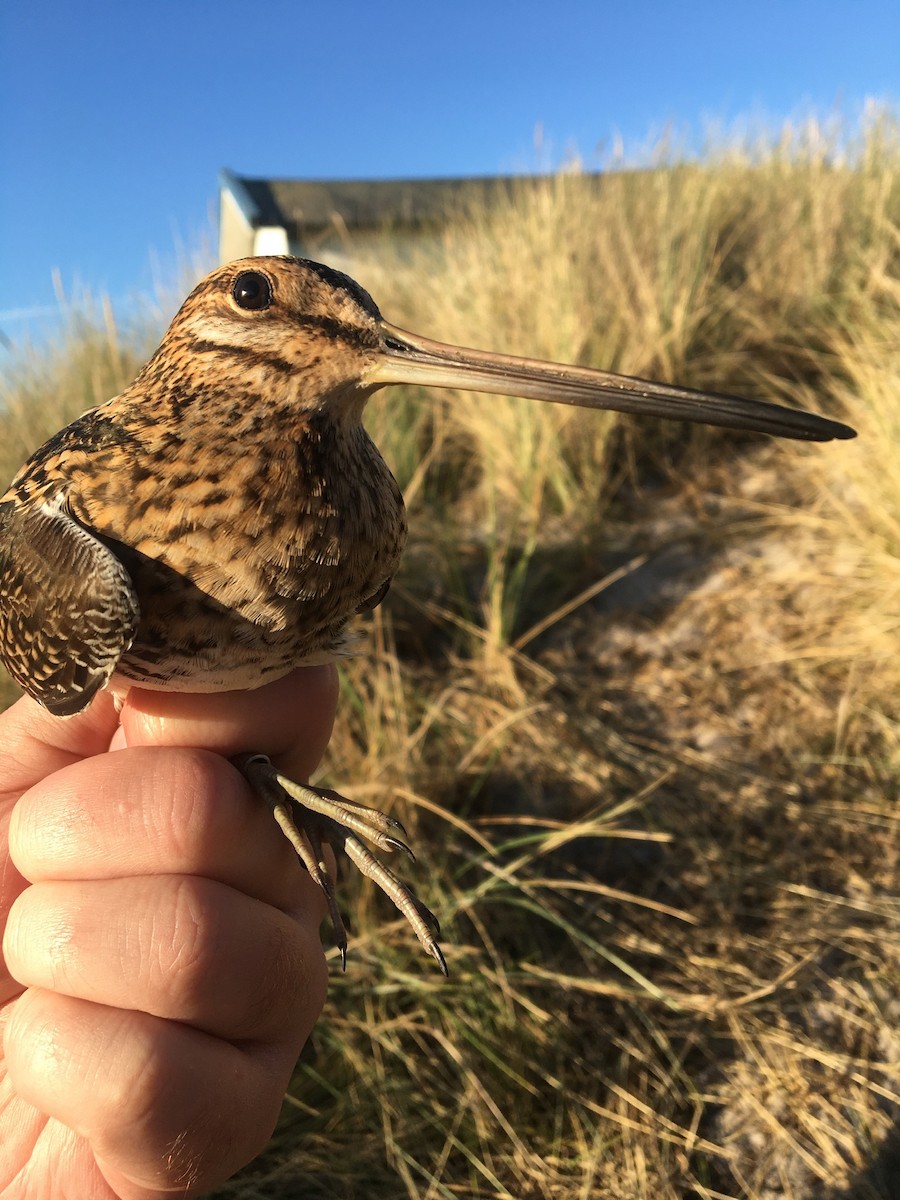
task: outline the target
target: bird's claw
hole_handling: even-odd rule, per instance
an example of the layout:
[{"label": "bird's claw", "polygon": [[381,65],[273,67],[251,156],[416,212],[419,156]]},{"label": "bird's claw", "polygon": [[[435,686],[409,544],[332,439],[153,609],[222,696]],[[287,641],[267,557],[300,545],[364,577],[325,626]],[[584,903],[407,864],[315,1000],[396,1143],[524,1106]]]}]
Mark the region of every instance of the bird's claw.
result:
[{"label": "bird's claw", "polygon": [[400,822],[381,812],[350,800],[333,790],[297,783],[280,773],[264,754],[245,754],[234,759],[235,764],[256,792],[266,800],[280,826],[312,878],[324,894],[342,963],[346,967],[347,939],[345,925],[337,906],[333,880],[325,862],[322,847],[326,841],[337,851],[341,848],[362,874],[369,878],[387,895],[406,918],[423,947],[435,959],[444,976],[449,972],[438,942],[440,927],[434,915],[398,877],[374,856],[360,838],[365,839],[384,852],[401,851],[414,863],[415,857],[405,840],[406,833]]}]

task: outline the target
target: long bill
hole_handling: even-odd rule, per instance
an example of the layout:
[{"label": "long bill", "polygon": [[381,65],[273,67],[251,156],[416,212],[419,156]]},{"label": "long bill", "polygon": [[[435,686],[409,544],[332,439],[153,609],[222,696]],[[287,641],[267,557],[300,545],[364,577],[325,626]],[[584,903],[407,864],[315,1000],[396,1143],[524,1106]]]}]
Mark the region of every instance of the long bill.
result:
[{"label": "long bill", "polygon": [[381,320],[384,352],[366,375],[365,383],[377,386],[402,383],[471,390],[740,429],[800,440],[823,441],[856,437],[855,430],[844,424],[815,414],[762,401],[712,393],[620,375],[611,372],[454,346],[416,335]]}]

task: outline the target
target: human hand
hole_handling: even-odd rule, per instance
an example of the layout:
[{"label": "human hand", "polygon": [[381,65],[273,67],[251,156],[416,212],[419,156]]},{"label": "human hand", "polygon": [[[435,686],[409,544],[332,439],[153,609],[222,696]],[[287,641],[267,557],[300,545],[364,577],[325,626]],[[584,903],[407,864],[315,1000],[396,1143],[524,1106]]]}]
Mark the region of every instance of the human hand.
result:
[{"label": "human hand", "polygon": [[317,930],[326,906],[272,817],[223,755],[252,750],[267,753],[293,778],[305,779],[325,751],[338,695],[335,671],[326,667],[303,669],[258,691],[200,696],[131,690],[120,714],[105,692],[83,714],[61,721],[25,698],[0,717],[0,934],[5,933],[0,971],[0,1194],[7,1200],[148,1200],[165,1195],[192,1196],[222,1182],[258,1153],[271,1134],[294,1063],[325,1001],[326,968]]}]

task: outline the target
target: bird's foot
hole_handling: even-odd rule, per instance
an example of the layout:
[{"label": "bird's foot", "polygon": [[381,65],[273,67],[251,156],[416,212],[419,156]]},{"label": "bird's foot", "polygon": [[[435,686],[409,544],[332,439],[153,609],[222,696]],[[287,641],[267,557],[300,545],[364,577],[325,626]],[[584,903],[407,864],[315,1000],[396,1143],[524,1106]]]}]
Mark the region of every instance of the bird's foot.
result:
[{"label": "bird's foot", "polygon": [[380,862],[362,842],[360,835],[384,852],[400,850],[415,862],[415,857],[403,838],[407,836],[402,825],[390,816],[350,800],[335,791],[296,783],[279,772],[264,754],[244,754],[232,760],[252,787],[270,806],[278,823],[312,878],[325,896],[342,964],[346,966],[347,935],[345,927],[337,906],[333,880],[324,859],[323,844],[327,842],[335,851],[342,849],[363,875],[373,880],[408,920],[423,947],[437,962],[443,974],[449,974],[438,940],[441,928],[434,915],[394,873]]}]

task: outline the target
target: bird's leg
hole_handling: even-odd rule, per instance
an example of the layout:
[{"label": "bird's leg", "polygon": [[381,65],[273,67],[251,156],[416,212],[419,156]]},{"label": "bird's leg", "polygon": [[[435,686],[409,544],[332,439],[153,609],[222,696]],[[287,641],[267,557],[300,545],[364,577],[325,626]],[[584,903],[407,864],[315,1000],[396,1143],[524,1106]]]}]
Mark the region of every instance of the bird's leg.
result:
[{"label": "bird's leg", "polygon": [[352,801],[332,790],[296,783],[277,771],[267,756],[260,754],[244,754],[232,760],[256,792],[269,804],[278,823],[312,878],[325,894],[336,942],[345,966],[347,942],[346,933],[335,899],[334,882],[327,868],[322,850],[323,842],[328,842],[336,851],[342,849],[362,874],[371,879],[392,901],[409,922],[422,945],[437,962],[443,974],[448,974],[445,960],[437,940],[441,933],[438,921],[431,912],[399,878],[370,852],[359,838],[363,837],[385,853],[400,850],[415,862],[413,853],[405,841],[406,833],[399,821],[379,811]]}]

